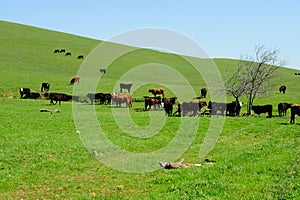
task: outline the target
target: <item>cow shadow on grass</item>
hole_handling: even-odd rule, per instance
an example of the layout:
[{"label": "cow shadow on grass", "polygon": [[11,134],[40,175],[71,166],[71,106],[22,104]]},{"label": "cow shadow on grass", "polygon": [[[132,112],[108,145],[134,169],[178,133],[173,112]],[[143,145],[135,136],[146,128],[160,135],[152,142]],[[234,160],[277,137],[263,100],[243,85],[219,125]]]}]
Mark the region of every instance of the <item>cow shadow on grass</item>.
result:
[{"label": "cow shadow on grass", "polygon": [[300,123],[290,124],[292,123],[286,122],[282,122],[278,124],[285,125],[296,125],[300,126]]}]

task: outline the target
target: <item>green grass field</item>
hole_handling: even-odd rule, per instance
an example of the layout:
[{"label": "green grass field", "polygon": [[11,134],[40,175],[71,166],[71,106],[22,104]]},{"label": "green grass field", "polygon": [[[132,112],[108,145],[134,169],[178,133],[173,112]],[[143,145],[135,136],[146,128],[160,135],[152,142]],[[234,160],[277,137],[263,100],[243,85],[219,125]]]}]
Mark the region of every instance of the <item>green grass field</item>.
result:
[{"label": "green grass field", "polygon": [[[69,84],[70,79],[76,75],[83,61],[75,58],[80,54],[87,56],[92,49],[98,45],[100,41],[42,29],[0,21],[0,64],[2,71],[0,78],[0,131],[1,146],[0,151],[0,199],[300,199],[300,117],[296,116],[296,124],[289,125],[290,110],[286,117],[277,117],[276,105],[280,102],[300,103],[300,77],[294,76],[294,69],[280,68],[274,79],[274,85],[266,97],[258,97],[253,104],[264,104],[269,103],[273,105],[273,118],[268,118],[264,115],[245,117],[227,117],[221,133],[213,149],[205,158],[216,160],[215,164],[172,170],[161,169],[145,173],[128,173],[113,169],[98,161],[85,146],[78,135],[73,113],[74,105],[70,102],[64,102],[60,105],[49,106],[49,100],[19,99],[19,87],[27,87],[39,92],[42,81],[51,83],[50,92],[63,92],[71,95],[74,87]],[[178,117],[168,117],[159,133],[150,138],[139,138],[128,135],[114,122],[111,105],[91,105],[74,102],[80,108],[95,108],[97,120],[111,142],[128,151],[137,153],[150,152],[163,148],[175,137],[182,119]],[[192,87],[196,92],[206,85],[204,80],[198,78],[185,61],[176,55],[141,49],[119,59],[113,63],[99,84],[97,91],[112,92],[116,80],[125,72],[138,65],[151,62],[162,63],[172,67],[187,77]],[[204,163],[204,158],[199,158],[199,150],[211,121],[210,115],[197,118],[185,117],[185,120],[199,120],[199,127],[190,145],[180,158],[184,158],[186,163]],[[164,111],[143,111],[143,102],[134,102],[129,112],[132,119],[138,126],[146,126],[152,122],[148,114]],[[235,66],[239,61],[227,59],[213,59],[222,74],[227,67]],[[153,84],[147,84],[133,92],[133,98],[143,98],[143,95],[149,95],[146,88],[160,86]],[[70,58],[60,54],[54,54],[53,50],[63,48],[73,53]],[[287,87],[287,94],[279,94],[278,87],[284,83]],[[39,112],[41,108],[54,110],[59,109],[60,113]],[[234,100],[229,95],[228,102]],[[242,114],[247,109],[243,105]],[[180,80],[173,83],[180,85]],[[127,111],[124,107],[119,112]],[[169,91],[168,96],[174,95]],[[92,123],[86,121],[87,126]],[[244,97],[239,100],[245,101]]]}]

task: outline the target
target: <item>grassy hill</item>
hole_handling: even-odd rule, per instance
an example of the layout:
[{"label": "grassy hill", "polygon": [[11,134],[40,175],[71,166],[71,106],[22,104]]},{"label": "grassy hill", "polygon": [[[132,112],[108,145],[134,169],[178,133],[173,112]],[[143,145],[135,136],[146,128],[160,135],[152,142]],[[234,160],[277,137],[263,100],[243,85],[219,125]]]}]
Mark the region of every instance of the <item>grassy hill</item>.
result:
[{"label": "grassy hill", "polygon": [[[27,87],[39,92],[42,81],[51,83],[51,91],[72,94],[73,88],[69,83],[85,60],[78,60],[77,55],[81,54],[86,55],[102,41],[6,22],[0,21],[0,66],[2,70],[0,77],[0,131],[0,199],[71,199],[75,198],[92,199],[215,199],[300,199],[299,155],[300,149],[300,119],[296,117],[296,125],[289,125],[289,116],[266,119],[264,115],[247,117],[226,117],[225,123],[214,149],[205,157],[217,161],[213,164],[182,169],[168,170],[162,169],[146,173],[126,173],[115,170],[97,161],[85,147],[78,135],[71,102],[64,102],[60,105],[50,106],[48,100],[19,99],[18,88]],[[199,121],[199,126],[193,140],[181,158],[185,158],[185,163],[205,163],[203,158],[199,159],[199,149],[204,139],[212,117],[189,118],[169,117],[159,132],[150,138],[142,138],[131,136],[121,129],[115,121],[110,105],[95,105],[95,107],[78,102],[78,108],[95,108],[97,120],[109,140],[121,148],[131,152],[151,152],[161,149],[173,140],[177,133],[182,120]],[[179,56],[150,50],[140,49],[115,61],[99,85],[99,91],[112,92],[115,80],[136,65],[150,62],[163,63],[179,71],[187,77],[195,91],[205,86],[205,82],[197,76]],[[299,77],[295,76],[293,69],[280,68],[274,81],[274,86],[267,97],[257,97],[255,104],[272,103],[274,113],[279,102],[299,103]],[[142,111],[143,102],[134,102],[130,112],[132,120],[141,127],[152,123],[149,114],[162,113],[162,111]],[[235,66],[238,61],[229,59],[213,59],[222,74],[227,67]],[[156,84],[149,84],[137,89],[132,95],[137,98],[147,95],[147,88]],[[63,54],[53,54],[54,49],[63,49],[73,52],[69,58]],[[40,108],[59,109],[61,113],[39,113]],[[287,87],[287,94],[279,94],[278,87],[284,83]],[[121,108],[120,113],[125,115],[126,108]],[[93,123],[87,120],[83,122],[89,126]],[[228,102],[232,97],[228,96]]]}]

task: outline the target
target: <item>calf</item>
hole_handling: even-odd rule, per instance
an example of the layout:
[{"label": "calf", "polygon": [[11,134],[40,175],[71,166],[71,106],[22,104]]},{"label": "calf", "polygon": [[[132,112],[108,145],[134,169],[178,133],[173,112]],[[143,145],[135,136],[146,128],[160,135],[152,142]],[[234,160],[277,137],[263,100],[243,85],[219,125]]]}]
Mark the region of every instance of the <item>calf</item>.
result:
[{"label": "calf", "polygon": [[290,123],[293,124],[295,123],[295,115],[296,115],[300,116],[300,104],[292,104],[291,107],[291,116]]},{"label": "calf", "polygon": [[251,108],[254,112],[255,113],[259,115],[262,113],[268,113],[268,114],[267,118],[271,118],[272,116],[272,105],[268,104],[268,105],[259,106],[261,105],[256,106],[252,106],[252,108]]},{"label": "calf", "polygon": [[286,116],[286,113],[289,108],[291,108],[291,104],[287,103],[279,103],[278,106],[278,110],[279,116]]},{"label": "calf", "polygon": [[24,95],[24,99],[25,97],[30,95],[30,88],[20,88],[19,90],[21,99],[22,99]]}]

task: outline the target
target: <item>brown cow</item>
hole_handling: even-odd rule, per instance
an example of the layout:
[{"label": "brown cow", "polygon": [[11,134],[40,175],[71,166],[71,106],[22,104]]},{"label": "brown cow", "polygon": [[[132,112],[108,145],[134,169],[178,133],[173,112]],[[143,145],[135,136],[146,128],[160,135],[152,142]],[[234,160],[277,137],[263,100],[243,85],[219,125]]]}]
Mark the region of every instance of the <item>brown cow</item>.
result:
[{"label": "brown cow", "polygon": [[156,109],[160,107],[161,103],[161,97],[152,97],[144,96],[145,102],[145,106],[144,110],[148,110],[150,109],[152,105],[154,105],[154,109]]},{"label": "brown cow", "polygon": [[78,83],[80,83],[80,78],[81,77],[77,76],[73,78],[72,78],[70,82],[71,86],[72,85],[76,83],[80,84]]},{"label": "brown cow", "polygon": [[157,94],[162,94],[163,97],[165,97],[165,95],[166,89],[162,88],[157,89],[153,88],[151,89],[149,89],[148,92],[150,92],[156,97]]},{"label": "brown cow", "polygon": [[279,88],[280,94],[282,91],[284,95],[285,94],[286,88],[286,86],[284,85]]},{"label": "brown cow", "polygon": [[132,107],[132,96],[128,94],[120,93],[113,93],[111,98],[112,104],[115,103],[117,107],[121,107],[122,102],[123,103],[126,103],[126,107]]},{"label": "brown cow", "polygon": [[291,116],[290,123],[293,124],[295,123],[295,115],[298,114],[296,115],[300,116],[300,104],[292,104],[291,107]]}]

